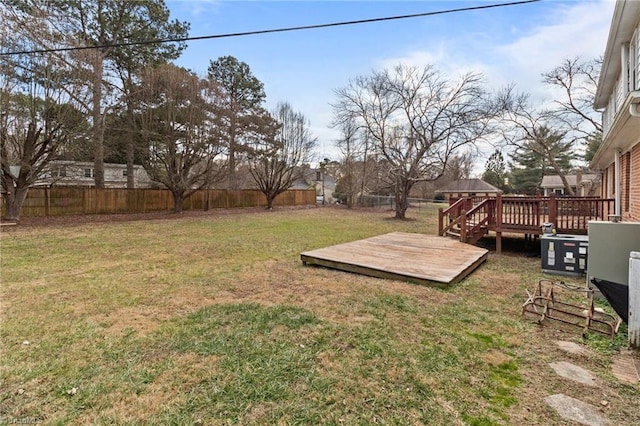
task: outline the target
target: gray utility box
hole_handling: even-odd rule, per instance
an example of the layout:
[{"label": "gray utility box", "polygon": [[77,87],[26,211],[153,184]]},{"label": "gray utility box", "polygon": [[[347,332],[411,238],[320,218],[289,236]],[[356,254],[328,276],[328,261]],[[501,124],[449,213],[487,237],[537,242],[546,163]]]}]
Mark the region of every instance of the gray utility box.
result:
[{"label": "gray utility box", "polygon": [[589,241],[587,235],[549,234],[543,234],[541,238],[541,243],[542,271],[546,273],[554,274],[580,276],[586,273]]},{"label": "gray utility box", "polygon": [[620,222],[588,221],[588,229],[590,248],[590,254],[588,262],[588,277],[601,279],[621,284],[628,285],[629,281],[629,260],[631,251],[640,252],[640,222]]}]

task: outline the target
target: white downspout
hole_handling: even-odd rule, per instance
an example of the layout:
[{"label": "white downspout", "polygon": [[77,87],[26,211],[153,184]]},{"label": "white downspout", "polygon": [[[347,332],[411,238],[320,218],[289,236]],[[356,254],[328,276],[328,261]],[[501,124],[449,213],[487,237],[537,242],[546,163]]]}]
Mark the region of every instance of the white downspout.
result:
[{"label": "white downspout", "polygon": [[621,151],[617,149],[614,154],[614,178],[615,200],[615,215],[620,218],[621,215],[621,178],[620,161]]}]

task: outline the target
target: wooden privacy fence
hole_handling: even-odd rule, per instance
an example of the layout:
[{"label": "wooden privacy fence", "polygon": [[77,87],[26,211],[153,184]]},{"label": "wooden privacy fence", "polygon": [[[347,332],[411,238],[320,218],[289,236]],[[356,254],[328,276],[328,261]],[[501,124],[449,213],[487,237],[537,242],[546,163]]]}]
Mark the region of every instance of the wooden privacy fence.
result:
[{"label": "wooden privacy fence", "polygon": [[[173,210],[173,197],[170,191],[165,189],[138,189],[108,188],[104,189],[72,187],[56,187],[52,188],[30,188],[22,208],[21,217],[57,216],[75,214],[104,214],[127,213],[141,213]],[[198,191],[184,201],[183,210],[202,210],[220,208],[266,207],[267,203],[265,195],[257,190],[234,190],[215,189]],[[274,206],[289,206],[308,205],[316,203],[316,190],[289,190],[276,197]],[[2,213],[5,214],[5,203],[3,198],[2,203]]]}]

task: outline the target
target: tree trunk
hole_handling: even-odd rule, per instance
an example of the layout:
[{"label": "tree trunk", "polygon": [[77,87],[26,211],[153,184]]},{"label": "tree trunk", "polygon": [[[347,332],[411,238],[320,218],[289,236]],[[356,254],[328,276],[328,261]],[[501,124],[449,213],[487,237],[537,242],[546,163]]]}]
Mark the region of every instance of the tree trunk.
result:
[{"label": "tree trunk", "polygon": [[228,185],[230,190],[237,190],[236,173],[236,140],[236,121],[235,112],[233,112],[230,121],[229,137],[228,158],[229,163],[228,176]]},{"label": "tree trunk", "polygon": [[404,207],[406,203],[406,194],[402,193],[397,193],[395,198],[396,198],[395,214],[395,218],[398,219],[404,220],[406,216],[406,207]]},{"label": "tree trunk", "polygon": [[568,182],[568,181],[565,174],[563,172],[559,174],[559,175],[566,191],[567,195],[574,196],[575,194],[575,192]]},{"label": "tree trunk", "polygon": [[[134,189],[135,187],[134,165],[135,151],[135,121],[133,107],[131,103],[131,99],[127,99],[127,114],[129,123],[129,127],[127,132],[126,155],[127,189]],[[132,84],[128,81],[129,93],[131,90]]]},{"label": "tree trunk", "polygon": [[406,218],[406,212],[409,206],[408,199],[410,190],[412,185],[410,181],[406,181],[403,179],[398,179],[401,181],[397,183],[395,198],[396,202],[395,211],[395,218],[403,220]]},{"label": "tree trunk", "polygon": [[560,177],[565,189],[567,195],[574,196],[575,194],[574,190],[572,188],[569,184],[565,174],[558,164],[558,163],[553,156],[549,155],[549,161],[552,167]]},{"label": "tree trunk", "polygon": [[16,221],[20,219],[20,215],[22,207],[27,195],[28,191],[28,187],[24,188],[16,188],[6,193],[6,219],[9,220]]},{"label": "tree trunk", "polygon": [[267,195],[267,207],[265,207],[269,210],[271,210],[273,209],[274,199],[275,201],[275,196]]},{"label": "tree trunk", "polygon": [[126,161],[127,183],[127,188],[131,189],[135,189],[134,162],[134,145],[133,136],[131,132],[129,132],[129,137],[127,141],[126,150]]},{"label": "tree trunk", "polygon": [[133,86],[131,72],[129,69],[126,78],[123,83],[125,89],[127,110],[126,112],[128,123],[126,147],[126,161],[127,183],[127,189],[135,189],[134,163],[135,155],[136,123],[132,98]]},{"label": "tree trunk", "polygon": [[172,192],[174,200],[174,213],[183,213],[184,196],[182,192],[178,193],[179,192]]},{"label": "tree trunk", "polygon": [[96,188],[105,188],[104,175],[104,124],[101,107],[103,68],[102,55],[96,49],[93,67],[94,75],[92,91],[93,98],[92,101],[93,140],[94,144],[94,180]]}]

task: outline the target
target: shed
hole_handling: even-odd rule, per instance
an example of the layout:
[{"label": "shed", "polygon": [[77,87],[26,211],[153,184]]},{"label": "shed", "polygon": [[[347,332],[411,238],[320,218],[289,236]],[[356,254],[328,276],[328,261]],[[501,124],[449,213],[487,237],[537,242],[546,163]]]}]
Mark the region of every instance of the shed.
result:
[{"label": "shed", "polygon": [[444,193],[446,201],[453,197],[454,198],[465,197],[469,196],[473,197],[478,196],[496,196],[494,195],[504,192],[501,190],[477,177],[472,179],[462,179],[454,181],[436,190],[436,192]]}]

